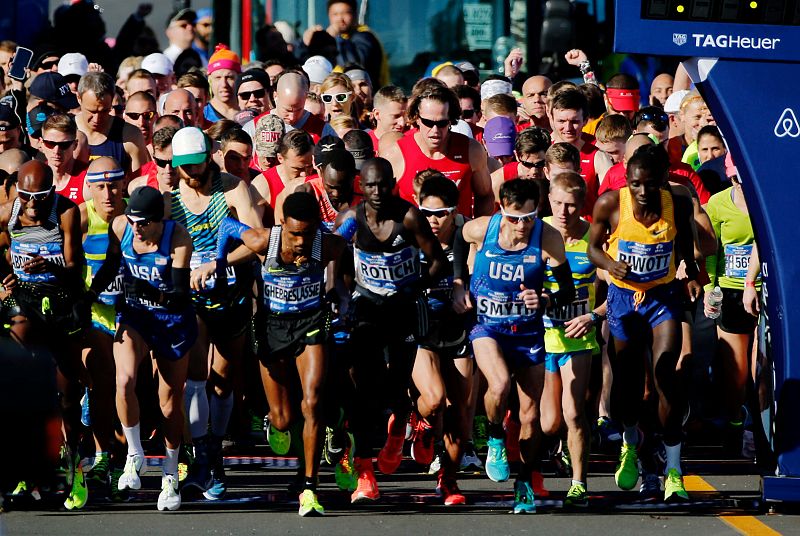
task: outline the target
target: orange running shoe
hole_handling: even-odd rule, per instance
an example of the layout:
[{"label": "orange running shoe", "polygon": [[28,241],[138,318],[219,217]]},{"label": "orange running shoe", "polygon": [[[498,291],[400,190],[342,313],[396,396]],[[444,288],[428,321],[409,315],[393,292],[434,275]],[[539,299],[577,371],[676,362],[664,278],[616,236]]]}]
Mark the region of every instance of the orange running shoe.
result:
[{"label": "orange running shoe", "polygon": [[388,433],[386,443],[379,453],[377,459],[378,470],[387,475],[393,474],[399,466],[402,460],[402,452],[405,439],[404,432],[400,435],[393,435],[392,430],[396,415],[392,414],[389,419],[388,424]]},{"label": "orange running shoe", "polygon": [[532,488],[536,497],[549,497],[549,491],[544,486],[544,481],[542,473],[539,471],[532,471],[531,480]]},{"label": "orange running shoe", "polygon": [[373,502],[379,499],[380,495],[375,477],[371,458],[355,458],[354,461],[355,470],[358,478],[356,490],[351,494],[351,503],[356,504]]},{"label": "orange running shoe", "polygon": [[444,471],[441,469],[438,473],[438,480],[436,490],[436,494],[443,499],[444,505],[450,506],[453,505],[462,505],[466,504],[466,497],[462,494],[454,477],[450,476],[445,476]]}]

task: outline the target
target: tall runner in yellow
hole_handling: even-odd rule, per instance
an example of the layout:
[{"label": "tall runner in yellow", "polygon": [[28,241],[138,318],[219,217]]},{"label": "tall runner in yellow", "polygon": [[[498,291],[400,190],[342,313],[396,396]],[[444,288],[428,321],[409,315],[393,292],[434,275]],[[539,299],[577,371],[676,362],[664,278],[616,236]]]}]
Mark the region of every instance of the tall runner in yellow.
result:
[{"label": "tall runner in yellow", "polygon": [[[663,428],[666,451],[665,501],[688,500],[681,473],[680,454],[682,439],[682,421],[688,404],[676,369],[681,347],[681,287],[675,280],[676,267],[681,260],[685,261],[689,292],[694,302],[702,290],[697,280],[698,270],[694,257],[694,241],[691,224],[693,210],[689,200],[671,194],[667,185],[669,158],[661,146],[642,146],[628,161],[626,187],[616,192],[607,192],[596,203],[590,233],[589,258],[596,266],[609,272],[610,280],[607,302],[609,327],[614,340],[615,361],[613,405],[624,425],[623,444],[615,479],[620,489],[631,490],[639,479],[637,445],[641,442],[636,422],[643,405],[644,383],[644,366],[651,349],[653,376],[658,397],[658,417]],[[608,240],[608,251],[603,249]]]}]

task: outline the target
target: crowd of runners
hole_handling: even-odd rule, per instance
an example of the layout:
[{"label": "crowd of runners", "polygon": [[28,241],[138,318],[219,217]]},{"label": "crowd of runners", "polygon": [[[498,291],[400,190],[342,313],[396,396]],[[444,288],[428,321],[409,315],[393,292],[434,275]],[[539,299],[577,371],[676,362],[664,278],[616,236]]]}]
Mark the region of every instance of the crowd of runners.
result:
[{"label": "crowd of runners", "polygon": [[[0,234],[4,335],[39,359],[55,362],[59,410],[55,471],[62,477],[64,507],[81,510],[95,495],[121,500],[140,487],[147,454],[164,455],[158,510],[175,510],[192,497],[221,500],[227,491],[223,451],[243,444],[253,421],[274,455],[298,457],[300,470],[291,483],[303,516],[324,514],[316,489],[331,480],[356,503],[380,501],[380,477],[397,471],[410,444],[410,457],[434,477],[436,492],[446,506],[468,502],[456,481],[461,470],[483,471],[493,482],[513,481],[513,513],[535,512],[535,499],[548,495],[541,464],[552,457],[571,480],[564,508],[584,507],[590,500],[587,463],[592,448],[617,449],[616,485],[670,502],[689,500],[682,478],[681,449],[689,416],[695,315],[716,318],[715,379],[722,401],[715,416],[728,453],[738,456],[751,444],[747,409],[757,370],[753,342],[758,322],[759,262],[740,180],[710,111],[681,69],[649,80],[649,105],[642,106],[640,81],[625,73],[598,81],[584,52],[571,49],[564,59],[574,67],[574,81],[519,75],[521,51],[511,51],[503,73],[483,78],[470,62],[444,62],[409,90],[383,84],[363,49],[375,53],[375,39],[349,52],[363,63],[336,64],[323,57],[243,64],[233,51],[219,45],[195,68],[175,73],[181,48],[123,60],[116,74],[66,48],[35,59],[24,82],[5,78],[6,92],[0,103]],[[169,18],[168,36],[191,30],[186,49],[208,14],[182,10]],[[354,1],[329,0],[330,25],[353,32]],[[6,498],[41,495],[54,485],[41,475],[0,491]],[[6,72],[17,45],[3,41],[0,54]]]}]

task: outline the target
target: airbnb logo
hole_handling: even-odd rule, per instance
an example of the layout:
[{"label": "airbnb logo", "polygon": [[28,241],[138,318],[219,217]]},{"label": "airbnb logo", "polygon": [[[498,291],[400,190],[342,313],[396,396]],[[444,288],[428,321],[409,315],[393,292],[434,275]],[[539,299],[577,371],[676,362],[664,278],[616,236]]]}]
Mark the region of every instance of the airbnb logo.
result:
[{"label": "airbnb logo", "polygon": [[774,128],[774,133],[776,137],[781,138],[788,136],[792,138],[796,138],[800,137],[800,124],[794,112],[791,108],[785,108]]}]

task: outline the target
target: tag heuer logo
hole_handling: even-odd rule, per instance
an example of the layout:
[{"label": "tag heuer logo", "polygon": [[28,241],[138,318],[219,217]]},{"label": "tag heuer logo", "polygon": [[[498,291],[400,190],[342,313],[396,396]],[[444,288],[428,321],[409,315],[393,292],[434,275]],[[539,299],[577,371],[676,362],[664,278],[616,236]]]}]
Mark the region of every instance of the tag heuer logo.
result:
[{"label": "tag heuer logo", "polygon": [[687,34],[677,33],[673,33],[673,41],[676,45],[680,46],[684,45],[687,41]]}]

